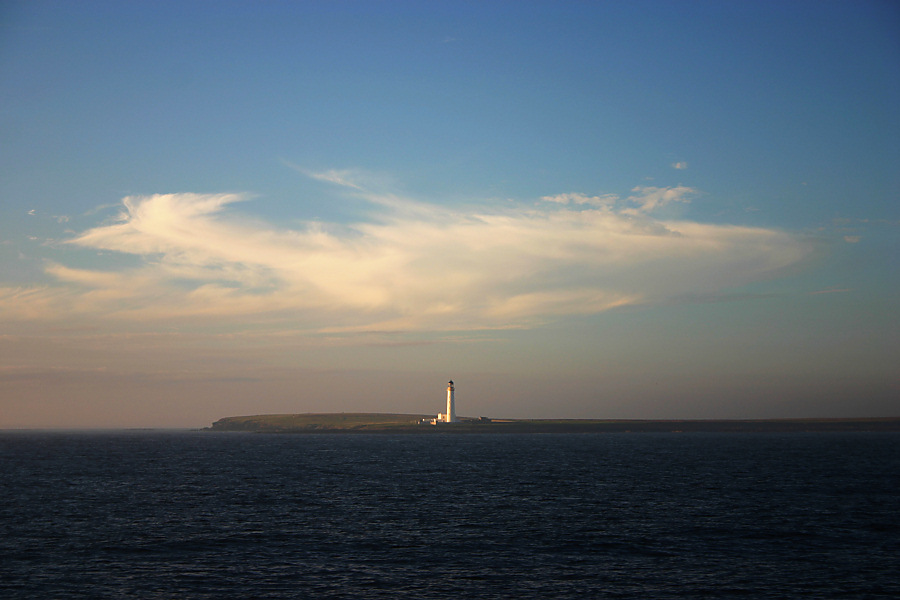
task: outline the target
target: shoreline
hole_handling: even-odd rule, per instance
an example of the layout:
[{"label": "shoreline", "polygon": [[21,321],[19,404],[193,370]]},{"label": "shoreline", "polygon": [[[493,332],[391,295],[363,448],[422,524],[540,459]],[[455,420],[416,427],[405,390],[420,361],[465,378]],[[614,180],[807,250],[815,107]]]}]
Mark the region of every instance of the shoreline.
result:
[{"label": "shoreline", "polygon": [[417,423],[430,415],[376,413],[308,413],[302,414],[261,415],[228,417],[218,420],[204,430],[217,432],[234,431],[264,433],[389,433],[422,434],[448,433],[457,434],[498,433],[777,433],[826,432],[900,432],[900,417],[862,418],[728,419],[643,420],[637,419],[492,419],[462,418],[457,423],[432,425]]}]

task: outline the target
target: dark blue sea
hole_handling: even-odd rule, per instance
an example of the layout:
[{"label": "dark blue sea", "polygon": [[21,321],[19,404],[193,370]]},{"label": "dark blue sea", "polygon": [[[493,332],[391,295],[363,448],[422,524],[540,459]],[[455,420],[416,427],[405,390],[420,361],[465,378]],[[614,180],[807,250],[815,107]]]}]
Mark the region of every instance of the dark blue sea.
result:
[{"label": "dark blue sea", "polygon": [[279,435],[199,432],[0,432],[0,598],[414,598],[418,599],[501,598],[900,598],[900,433],[459,435]]}]

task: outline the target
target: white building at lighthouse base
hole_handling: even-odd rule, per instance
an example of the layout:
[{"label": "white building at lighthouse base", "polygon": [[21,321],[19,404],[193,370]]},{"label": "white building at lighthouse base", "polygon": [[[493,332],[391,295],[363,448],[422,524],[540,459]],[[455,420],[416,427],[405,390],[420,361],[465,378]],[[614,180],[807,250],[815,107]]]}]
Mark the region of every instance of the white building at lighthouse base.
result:
[{"label": "white building at lighthouse base", "polygon": [[447,423],[454,423],[459,422],[456,415],[455,398],[455,388],[452,380],[448,382],[447,393],[447,413],[438,413],[437,417],[429,420],[423,420],[423,422],[430,422],[430,424],[435,425]]}]

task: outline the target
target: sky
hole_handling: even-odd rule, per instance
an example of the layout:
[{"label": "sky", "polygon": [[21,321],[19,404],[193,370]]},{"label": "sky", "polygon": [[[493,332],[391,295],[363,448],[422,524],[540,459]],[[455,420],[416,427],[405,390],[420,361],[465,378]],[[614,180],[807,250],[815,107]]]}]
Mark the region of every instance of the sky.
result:
[{"label": "sky", "polygon": [[204,427],[222,416],[340,411],[434,414],[442,410],[447,380],[454,379],[459,415],[515,418],[687,419],[900,416],[900,4],[887,1],[381,2],[67,2],[0,2],[0,428]]}]

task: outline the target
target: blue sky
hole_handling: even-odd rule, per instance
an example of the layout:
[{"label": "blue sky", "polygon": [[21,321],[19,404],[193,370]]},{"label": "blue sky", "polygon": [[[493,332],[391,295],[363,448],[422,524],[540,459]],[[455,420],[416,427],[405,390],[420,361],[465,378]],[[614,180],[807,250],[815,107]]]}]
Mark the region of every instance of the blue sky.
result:
[{"label": "blue sky", "polygon": [[202,426],[224,415],[284,412],[367,411],[437,413],[447,378],[457,381],[459,414],[518,417],[723,418],[886,416],[900,414],[898,295],[900,141],[900,8],[892,2],[266,2],[5,2],[0,15],[0,427]]}]

